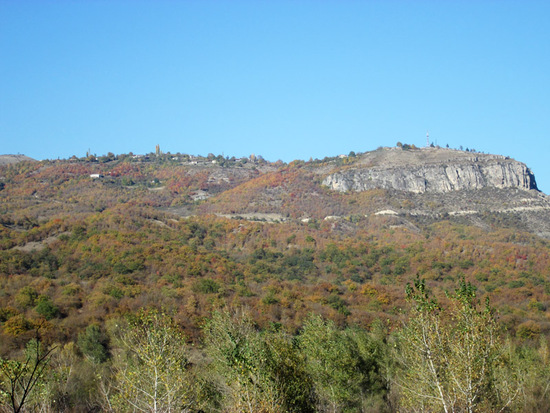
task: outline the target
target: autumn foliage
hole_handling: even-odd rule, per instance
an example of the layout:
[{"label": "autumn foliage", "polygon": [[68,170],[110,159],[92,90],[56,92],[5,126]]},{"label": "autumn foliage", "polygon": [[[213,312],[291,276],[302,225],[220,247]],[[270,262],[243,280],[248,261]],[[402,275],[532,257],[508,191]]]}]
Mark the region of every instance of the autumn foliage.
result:
[{"label": "autumn foliage", "polygon": [[[255,411],[291,411],[290,400],[318,411],[367,411],[364,402],[391,410],[397,398],[381,374],[375,378],[359,375],[353,379],[358,393],[365,385],[379,389],[358,401],[346,392],[346,385],[340,384],[341,396],[331,396],[325,381],[339,382],[340,378],[328,379],[324,372],[311,370],[326,348],[310,349],[306,353],[293,354],[293,336],[305,345],[323,330],[327,339],[338,341],[343,356],[328,355],[349,363],[341,369],[358,370],[354,363],[370,363],[366,350],[379,351],[390,335],[400,329],[411,313],[404,292],[405,284],[420,276],[428,289],[444,306],[452,301],[444,292],[453,291],[461,279],[476,286],[478,300],[489,299],[495,310],[495,321],[512,347],[525,349],[524,362],[535,357],[550,331],[547,308],[550,304],[550,258],[548,241],[512,226],[476,226],[458,219],[417,220],[413,227],[392,216],[372,213],[388,203],[387,191],[378,190],[354,194],[332,193],[320,185],[320,175],[311,163],[273,164],[264,161],[166,156],[144,159],[128,155],[85,160],[30,162],[1,167],[0,214],[0,356],[16,359],[40,326],[43,343],[65,349],[55,368],[73,363],[77,373],[83,364],[117,363],[112,382],[79,377],[83,388],[101,389],[105,397],[95,405],[133,399],[136,394],[122,394],[117,390],[133,371],[140,355],[128,352],[131,334],[155,319],[130,319],[145,316],[141,309],[156,309],[169,318],[168,329],[178,329],[178,339],[201,348],[216,342],[207,333],[226,341],[228,332],[215,330],[225,312],[246,309],[246,324],[235,328],[236,333],[250,336],[255,349],[273,358],[260,365],[246,364],[245,369],[259,368],[255,381],[271,380],[272,388],[251,387],[228,358],[220,368],[237,381],[205,382],[190,393],[176,396],[194,403],[212,397],[224,406],[240,406],[245,393],[269,403]],[[278,382],[280,375],[291,373],[303,378],[308,387],[293,392]],[[378,344],[365,347],[376,324],[383,333]],[[195,353],[185,353],[186,362],[176,367],[188,374]],[[67,391],[67,404],[78,411],[74,389]],[[245,216],[252,213],[275,214],[273,219]],[[117,320],[125,320],[127,330],[116,332]],[[180,379],[200,382],[203,378],[183,374]],[[269,336],[275,348],[266,348],[262,340]]]}]

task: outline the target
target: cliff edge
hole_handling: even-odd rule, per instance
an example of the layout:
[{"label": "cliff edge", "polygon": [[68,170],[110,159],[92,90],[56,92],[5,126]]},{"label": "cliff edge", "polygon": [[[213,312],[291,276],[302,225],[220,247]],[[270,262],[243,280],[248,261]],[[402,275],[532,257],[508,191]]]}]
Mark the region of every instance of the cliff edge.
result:
[{"label": "cliff edge", "polygon": [[353,166],[334,171],[323,179],[322,184],[334,190],[342,192],[353,191],[359,192],[374,189],[392,189],[418,193],[444,193],[454,191],[490,188],[511,188],[525,190],[538,190],[534,175],[525,164],[504,156],[492,155],[438,148],[407,149],[395,148],[383,148],[364,154]]}]

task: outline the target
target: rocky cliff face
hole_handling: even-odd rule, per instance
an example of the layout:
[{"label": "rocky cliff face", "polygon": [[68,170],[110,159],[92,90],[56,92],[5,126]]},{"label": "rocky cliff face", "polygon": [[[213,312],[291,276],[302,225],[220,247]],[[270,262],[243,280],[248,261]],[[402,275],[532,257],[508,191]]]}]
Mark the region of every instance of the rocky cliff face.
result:
[{"label": "rocky cliff face", "polygon": [[486,188],[515,188],[525,190],[537,189],[534,176],[525,164],[502,156],[479,154],[443,149],[430,148],[408,151],[395,148],[387,149],[369,153],[358,162],[357,166],[332,173],[325,177],[322,184],[340,192],[353,191],[363,191],[376,188],[401,190],[416,193],[434,192],[441,193],[463,190],[472,190]]}]

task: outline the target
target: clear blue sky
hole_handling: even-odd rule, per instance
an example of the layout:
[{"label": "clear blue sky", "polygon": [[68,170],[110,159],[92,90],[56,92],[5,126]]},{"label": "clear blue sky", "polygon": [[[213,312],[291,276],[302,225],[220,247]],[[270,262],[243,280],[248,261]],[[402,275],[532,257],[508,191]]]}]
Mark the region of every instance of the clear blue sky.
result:
[{"label": "clear blue sky", "polygon": [[229,0],[163,1],[114,0],[50,1],[0,0],[0,153],[22,153],[37,159],[83,156],[89,148],[92,153],[149,153],[159,144],[163,151],[236,156],[259,154],[272,161],[317,158],[355,151],[367,151],[401,142],[424,146],[428,129],[434,143],[506,155],[526,163],[535,172],[540,190],[550,193],[550,1],[390,1],[298,1]]}]

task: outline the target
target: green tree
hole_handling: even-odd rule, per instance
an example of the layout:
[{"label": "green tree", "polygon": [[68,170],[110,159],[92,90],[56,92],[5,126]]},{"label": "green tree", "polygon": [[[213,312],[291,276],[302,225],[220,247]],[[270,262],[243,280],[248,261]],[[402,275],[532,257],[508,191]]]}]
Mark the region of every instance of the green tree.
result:
[{"label": "green tree", "polygon": [[52,301],[49,297],[44,295],[40,295],[36,301],[35,311],[42,316],[47,320],[51,320],[51,319],[56,317],[59,313],[58,307],[54,305]]},{"label": "green tree", "polygon": [[222,411],[231,412],[263,412],[267,413],[284,412],[311,412],[313,406],[311,400],[311,383],[304,370],[304,364],[294,346],[291,338],[279,331],[261,332],[257,330],[248,314],[242,313],[232,315],[227,312],[215,312],[204,328],[206,352],[212,361],[211,367],[221,380]]},{"label": "green tree", "polygon": [[444,309],[435,299],[430,298],[423,280],[417,279],[413,286],[407,285],[407,297],[414,305],[410,319],[399,335],[399,343],[395,356],[401,364],[401,370],[395,375],[395,381],[401,394],[401,401],[404,407],[415,411],[438,412],[462,412],[489,411],[499,406],[501,408],[510,404],[510,397],[499,397],[495,380],[496,368],[502,360],[501,355],[501,341],[498,333],[493,309],[486,303],[481,306],[476,297],[476,288],[462,279],[454,293],[448,295],[450,305]]},{"label": "green tree", "polygon": [[6,359],[0,359],[0,397],[1,405],[6,409],[16,413],[21,412],[23,408],[31,398],[33,394],[44,382],[45,371],[48,366],[52,353],[55,348],[48,348],[43,345],[37,332],[36,338],[28,342],[22,360]]},{"label": "green tree", "polygon": [[83,355],[94,364],[99,364],[105,362],[108,358],[108,339],[105,333],[101,331],[100,327],[96,324],[92,324],[87,327],[85,331],[79,334],[77,343]]},{"label": "green tree", "polygon": [[339,330],[332,321],[324,320],[318,315],[310,315],[304,324],[302,331],[298,338],[298,343],[306,361],[307,371],[313,380],[318,412],[355,412],[364,411],[365,405],[373,402],[372,395],[381,392],[381,377],[377,360],[380,356],[379,350],[369,338],[365,331],[355,330]]},{"label": "green tree", "polygon": [[509,400],[508,407],[510,411],[517,411],[535,413],[550,412],[550,354],[546,337],[541,337],[539,346],[535,348],[534,343],[519,345],[510,339],[505,341],[501,361],[498,365],[494,376],[496,388],[499,400]]},{"label": "green tree", "polygon": [[137,315],[130,317],[128,321],[118,326],[115,341],[118,345],[113,362],[115,386],[119,392],[113,397],[113,405],[116,411],[167,412],[175,411],[187,413],[193,404],[194,388],[189,370],[188,353],[184,335],[171,317],[154,309],[141,310]]},{"label": "green tree", "polygon": [[22,308],[28,308],[34,306],[38,295],[35,289],[29,286],[25,286],[19,290],[15,297],[15,303]]}]

